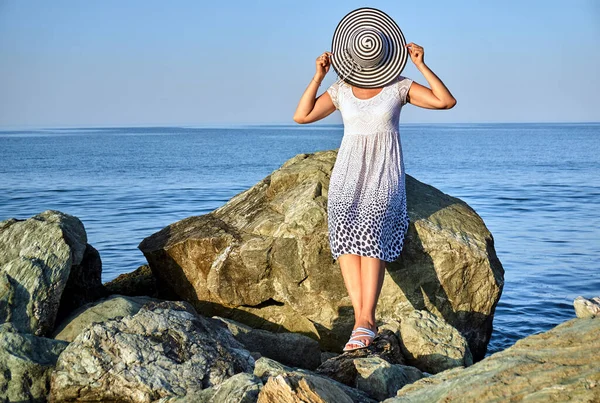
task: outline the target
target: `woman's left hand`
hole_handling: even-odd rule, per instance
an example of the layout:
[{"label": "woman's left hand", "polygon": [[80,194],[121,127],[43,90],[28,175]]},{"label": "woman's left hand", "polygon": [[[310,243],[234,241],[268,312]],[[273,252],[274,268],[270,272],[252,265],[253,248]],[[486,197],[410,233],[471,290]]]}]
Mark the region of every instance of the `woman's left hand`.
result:
[{"label": "woman's left hand", "polygon": [[424,48],[412,42],[405,45],[408,49],[412,61],[425,78],[431,87],[431,89],[426,87],[413,81],[407,94],[406,101],[416,106],[431,109],[450,109],[456,104],[456,100],[444,84],[424,62]]},{"label": "woman's left hand", "polygon": [[412,62],[417,66],[424,64],[424,48],[412,42],[405,45],[408,49]]}]

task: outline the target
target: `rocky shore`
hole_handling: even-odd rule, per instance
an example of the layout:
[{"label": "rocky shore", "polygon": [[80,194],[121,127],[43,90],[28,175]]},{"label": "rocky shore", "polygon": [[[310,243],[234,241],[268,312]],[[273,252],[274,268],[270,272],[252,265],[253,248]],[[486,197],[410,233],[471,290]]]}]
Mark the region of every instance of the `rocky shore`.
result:
[{"label": "rocky shore", "polygon": [[344,353],[340,351],[353,326],[353,312],[338,265],[332,262],[327,239],[327,191],[336,150],[295,156],[266,178],[209,214],[185,218],[143,239],[139,246],[149,263],[102,285],[101,254],[88,243],[84,224],[76,217],[53,209],[28,218],[11,218],[0,223],[0,402],[401,402],[600,401],[600,297],[574,300],[575,317],[546,332],[528,336],[507,349],[485,357],[495,310],[504,286],[504,270],[495,253],[493,237],[477,213],[464,202],[406,175],[410,226],[401,258],[388,265],[377,311],[379,333],[370,348]]}]

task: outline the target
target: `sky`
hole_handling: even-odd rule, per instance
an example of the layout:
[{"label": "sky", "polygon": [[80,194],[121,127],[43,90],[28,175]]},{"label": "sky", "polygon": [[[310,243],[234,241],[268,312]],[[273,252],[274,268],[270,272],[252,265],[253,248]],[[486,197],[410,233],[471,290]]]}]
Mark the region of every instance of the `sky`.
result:
[{"label": "sky", "polygon": [[[39,127],[191,126],[254,124],[294,124],[292,117],[301,96],[315,72],[315,58],[330,48],[333,32],[343,16],[355,8],[368,6],[382,9],[398,23],[407,41],[423,46],[425,63],[447,86],[458,102],[451,110],[428,110],[407,104],[402,111],[401,123],[553,122],[600,122],[600,0],[540,1],[362,1],[288,1],[284,0],[174,1],[139,0],[65,1],[0,0],[0,129]],[[402,75],[428,87],[427,82],[409,59]],[[337,124],[342,122],[339,110],[318,123]],[[318,94],[336,80],[335,72],[331,68]]]}]

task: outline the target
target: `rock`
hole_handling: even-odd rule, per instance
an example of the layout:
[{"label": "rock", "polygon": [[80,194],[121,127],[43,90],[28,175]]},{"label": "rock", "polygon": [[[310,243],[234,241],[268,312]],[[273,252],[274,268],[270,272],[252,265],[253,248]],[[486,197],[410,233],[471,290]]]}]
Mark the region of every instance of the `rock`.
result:
[{"label": "rock", "polygon": [[[330,175],[337,155],[336,150],[296,155],[253,187],[235,196],[224,205],[208,214],[185,218],[144,239],[138,247],[144,254],[155,277],[181,298],[192,303],[202,315],[226,317],[264,330],[300,333],[318,340],[323,350],[341,352],[355,323],[353,309],[337,262],[333,261],[329,246],[327,222],[327,196]],[[397,320],[415,309],[428,311],[445,320],[466,338],[475,360],[483,358],[492,332],[493,315],[504,284],[504,270],[494,251],[494,239],[479,215],[464,202],[406,175],[407,197],[410,222],[403,253],[397,261],[388,264],[376,314],[382,322]]]},{"label": "rock", "polygon": [[327,403],[331,402],[342,403],[351,403],[354,401],[337,386],[319,377],[306,374],[302,375],[291,373],[285,373],[270,378],[262,389],[258,397],[257,403],[270,403],[274,402],[283,403],[295,403],[299,402],[314,403]]},{"label": "rock", "polygon": [[600,316],[600,297],[596,297],[591,299],[587,299],[579,295],[574,301],[574,307],[577,317],[582,318],[597,316]]},{"label": "rock", "polygon": [[261,379],[252,374],[242,372],[234,375],[218,385],[202,390],[189,391],[185,397],[167,397],[157,400],[156,403],[186,403],[190,402],[199,403],[253,403],[257,401],[259,393],[263,385]]},{"label": "rock", "polygon": [[346,385],[363,391],[371,397],[379,401],[395,395],[397,390],[406,384],[413,382],[425,376],[420,370],[409,366],[403,365],[404,361],[399,344],[398,336],[386,326],[381,325],[379,329],[379,333],[368,348],[351,351],[331,358],[317,368],[316,373],[327,376]]},{"label": "rock", "polygon": [[339,353],[331,352],[327,351],[323,351],[321,354],[321,363],[322,363],[330,359],[340,355]]},{"label": "rock", "polygon": [[359,358],[353,360],[357,373],[355,383],[355,387],[363,391],[376,400],[380,401],[396,395],[397,391],[404,386],[420,379],[425,376],[419,369],[410,366],[395,364],[391,364],[379,357],[369,357],[367,358]]},{"label": "rock", "polygon": [[[374,403],[375,401],[362,391],[348,386],[327,377],[305,369],[289,367],[268,358],[262,357],[255,362],[254,375],[260,377],[265,386],[272,379],[284,375],[283,379],[276,380],[262,397],[263,401],[270,401],[265,399],[277,396],[286,399],[292,398],[293,395],[300,396],[310,389],[318,389],[312,392],[321,396],[328,395],[329,391],[343,391],[342,395],[344,399],[347,397],[353,402],[360,403]],[[303,383],[300,387],[304,391],[298,391],[298,380],[304,377],[309,378],[308,383]],[[315,378],[319,378],[324,382],[312,382]],[[291,376],[293,380],[287,383]],[[328,401],[337,402],[337,400],[325,400]],[[286,400],[272,400],[277,402]],[[262,399],[259,394],[259,401]],[[330,387],[325,384],[333,385]]]},{"label": "rock", "polygon": [[252,374],[240,373],[233,376],[217,386],[212,388],[216,390],[210,401],[211,403],[228,402],[253,403],[257,401],[259,393],[263,385],[261,379]]},{"label": "rock", "polygon": [[58,311],[57,313],[56,322],[62,321],[69,313],[87,303],[91,302],[108,295],[102,283],[102,264],[99,252],[90,244],[86,244],[86,248],[82,260],[80,264],[72,265],[67,283],[62,293]]},{"label": "rock", "polygon": [[401,347],[408,364],[426,372],[434,374],[455,367],[465,367],[473,364],[473,359],[466,340],[458,331],[443,320],[426,311],[414,310],[407,318],[403,318],[400,325],[401,337]]},{"label": "rock", "polygon": [[296,372],[311,374],[312,372],[308,370],[287,366],[280,363],[267,357],[262,357],[255,361],[255,364],[253,374],[261,378],[264,383],[269,377],[274,376],[286,372],[291,372],[298,371]]},{"label": "rock", "polygon": [[309,337],[293,333],[274,333],[260,329],[254,329],[241,323],[225,318],[215,316],[212,318],[220,320],[226,325],[236,339],[244,345],[248,351],[258,352],[263,356],[265,356],[287,365],[315,370],[321,363],[321,352],[317,341]]},{"label": "rock", "polygon": [[417,381],[400,389],[396,397],[385,400],[384,403],[415,402],[467,402],[500,401],[555,402],[567,400],[581,402],[600,401],[600,367],[597,353],[600,349],[600,319],[596,318],[574,318],[563,323],[546,332],[532,335],[520,340],[505,350],[492,354],[481,361],[467,368],[454,368]]},{"label": "rock", "polygon": [[44,336],[50,333],[54,326],[63,292],[68,282],[72,267],[80,265],[80,270],[76,270],[80,276],[85,269],[84,257],[88,249],[86,232],[82,223],[78,218],[55,210],[47,210],[26,220],[11,218],[0,223],[0,321],[11,322],[21,332]]},{"label": "rock", "polygon": [[185,396],[188,390],[195,391],[217,385],[239,372],[253,372],[254,361],[247,350],[216,320],[197,315],[192,306],[185,302],[166,301],[158,303],[151,302],[146,304],[134,315],[92,324],[76,337],[59,356],[55,370],[52,374],[49,401],[122,401],[151,402],[167,396]]},{"label": "rock", "polygon": [[399,344],[399,339],[392,331],[385,329],[381,326],[378,334],[369,347],[344,353],[331,358],[324,362],[317,368],[315,372],[328,377],[351,387],[356,387],[356,380],[359,375],[355,365],[355,360],[362,358],[370,358],[374,357],[379,358],[392,364],[404,364],[404,359]]},{"label": "rock", "polygon": [[45,401],[48,390],[50,376],[59,355],[69,343],[26,333],[20,333],[13,323],[0,324],[0,402],[40,402]]},{"label": "rock", "polygon": [[396,337],[399,340],[401,340],[400,325],[401,327],[401,320],[390,320],[385,323],[382,323],[378,325],[379,333],[382,333],[383,330],[388,330],[392,332]]},{"label": "rock", "polygon": [[112,295],[110,296],[84,305],[73,312],[58,325],[54,331],[52,337],[56,339],[72,342],[80,333],[93,323],[101,323],[113,318],[135,315],[141,308],[145,304],[149,302],[159,302],[159,300],[148,297],[129,297],[118,295]]},{"label": "rock", "polygon": [[168,295],[163,288],[157,286],[155,277],[148,265],[142,265],[133,272],[121,274],[111,281],[103,284],[109,294],[117,294],[127,296],[147,296],[160,299],[169,300],[178,300],[175,294]]}]

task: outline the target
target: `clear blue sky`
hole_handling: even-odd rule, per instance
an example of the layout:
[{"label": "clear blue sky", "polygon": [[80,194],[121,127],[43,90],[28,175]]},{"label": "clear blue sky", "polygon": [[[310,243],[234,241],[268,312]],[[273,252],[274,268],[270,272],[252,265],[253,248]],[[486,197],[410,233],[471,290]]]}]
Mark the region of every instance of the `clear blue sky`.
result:
[{"label": "clear blue sky", "polygon": [[[432,111],[408,105],[403,112],[401,122],[493,122],[600,121],[600,1],[590,0],[550,1],[322,1],[239,1],[124,1],[58,1],[0,0],[0,128],[141,125],[185,125],[291,123],[296,104],[314,72],[314,58],[329,48],[336,25],[346,13],[361,6],[381,8],[396,20],[408,40],[425,47],[425,62],[442,79],[459,102],[452,110]],[[426,81],[409,60],[403,74],[427,86]],[[340,113],[336,112],[321,123],[341,123]],[[334,81],[336,72],[331,70],[321,90]]]}]

